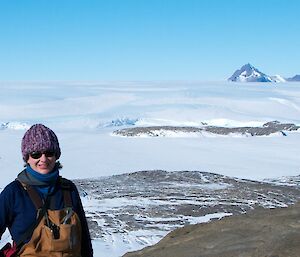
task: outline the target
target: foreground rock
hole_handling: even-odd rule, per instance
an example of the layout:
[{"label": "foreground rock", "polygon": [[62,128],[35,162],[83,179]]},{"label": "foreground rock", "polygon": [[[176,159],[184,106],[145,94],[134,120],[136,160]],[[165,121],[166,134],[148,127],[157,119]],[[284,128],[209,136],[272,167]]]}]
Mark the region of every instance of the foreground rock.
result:
[{"label": "foreground rock", "polygon": [[220,220],[207,223],[187,226],[183,228],[177,229],[170,233],[157,244],[140,251],[125,254],[124,257],[216,257],[299,257],[300,253],[300,203],[291,207],[274,209],[257,209],[246,214],[224,218]]}]

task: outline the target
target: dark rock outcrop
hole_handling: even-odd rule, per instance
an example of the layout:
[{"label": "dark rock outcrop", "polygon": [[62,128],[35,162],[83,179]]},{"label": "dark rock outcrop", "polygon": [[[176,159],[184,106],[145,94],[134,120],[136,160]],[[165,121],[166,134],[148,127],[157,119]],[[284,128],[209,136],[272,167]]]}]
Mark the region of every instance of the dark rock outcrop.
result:
[{"label": "dark rock outcrop", "polygon": [[125,254],[124,257],[300,257],[300,203],[287,208],[265,209],[260,208],[248,213],[224,218],[220,220],[202,224],[192,225],[177,229],[170,233],[157,244],[139,251]]},{"label": "dark rock outcrop", "polygon": [[266,122],[262,127],[237,127],[229,128],[231,127],[209,126],[197,127],[175,126],[157,126],[141,127],[127,128],[119,130],[114,131],[114,134],[122,136],[132,137],[137,136],[146,135],[152,137],[164,136],[164,132],[185,133],[200,133],[206,132],[211,133],[217,135],[228,135],[233,134],[251,136],[267,136],[276,133],[280,132],[284,136],[286,135],[285,131],[297,131],[300,127],[292,123],[281,123],[277,121]]}]

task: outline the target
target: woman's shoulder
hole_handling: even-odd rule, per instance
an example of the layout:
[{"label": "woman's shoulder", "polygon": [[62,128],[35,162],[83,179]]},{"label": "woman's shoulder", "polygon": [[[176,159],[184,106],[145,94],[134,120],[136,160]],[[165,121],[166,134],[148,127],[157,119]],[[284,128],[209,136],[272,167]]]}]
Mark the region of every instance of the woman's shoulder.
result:
[{"label": "woman's shoulder", "polygon": [[21,185],[19,181],[15,180],[11,182],[7,185],[5,187],[3,191],[10,191],[18,189],[18,190],[21,189]]},{"label": "woman's shoulder", "polygon": [[59,179],[59,183],[62,189],[63,189],[72,190],[70,191],[76,190],[76,186],[73,181],[60,176]]},{"label": "woman's shoulder", "polygon": [[81,203],[80,194],[78,189],[75,183],[71,180],[61,177],[60,178],[60,188],[63,190],[69,191],[71,195],[72,201],[75,207],[77,206],[78,208],[78,204],[80,204]]},{"label": "woman's shoulder", "polygon": [[78,189],[76,185],[72,180],[64,178],[65,177],[59,177],[59,184],[61,189],[64,190],[69,191],[73,197],[77,198],[78,195],[79,197]]},{"label": "woman's shoulder", "polygon": [[3,197],[7,197],[18,194],[22,189],[22,187],[20,183],[16,180],[15,180],[11,182],[7,185],[5,187],[1,193],[2,198]]}]

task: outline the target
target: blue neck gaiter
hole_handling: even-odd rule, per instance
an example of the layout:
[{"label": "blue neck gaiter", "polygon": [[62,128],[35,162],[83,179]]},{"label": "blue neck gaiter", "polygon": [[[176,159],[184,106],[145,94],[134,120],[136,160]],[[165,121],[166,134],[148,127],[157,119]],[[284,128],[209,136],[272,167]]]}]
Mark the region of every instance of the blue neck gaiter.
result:
[{"label": "blue neck gaiter", "polygon": [[53,191],[55,187],[55,184],[59,176],[59,171],[58,169],[54,169],[54,170],[47,174],[42,174],[37,172],[30,167],[30,165],[27,165],[26,167],[26,171],[30,177],[31,177],[37,182],[34,186],[38,192],[40,192],[44,198],[49,194],[51,194]]}]

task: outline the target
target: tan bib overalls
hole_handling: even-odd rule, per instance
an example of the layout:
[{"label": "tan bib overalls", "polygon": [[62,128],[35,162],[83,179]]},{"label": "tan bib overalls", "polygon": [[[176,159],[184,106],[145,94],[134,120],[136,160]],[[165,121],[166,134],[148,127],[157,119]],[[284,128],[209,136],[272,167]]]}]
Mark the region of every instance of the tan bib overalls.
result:
[{"label": "tan bib overalls", "polygon": [[[29,242],[23,245],[18,253],[18,256],[23,257],[81,257],[81,224],[78,216],[72,209],[71,195],[69,191],[63,188],[64,202],[65,208],[61,210],[46,210],[45,214],[35,229]],[[38,215],[43,205],[42,200],[34,188],[23,184],[25,189],[38,210]]]}]

